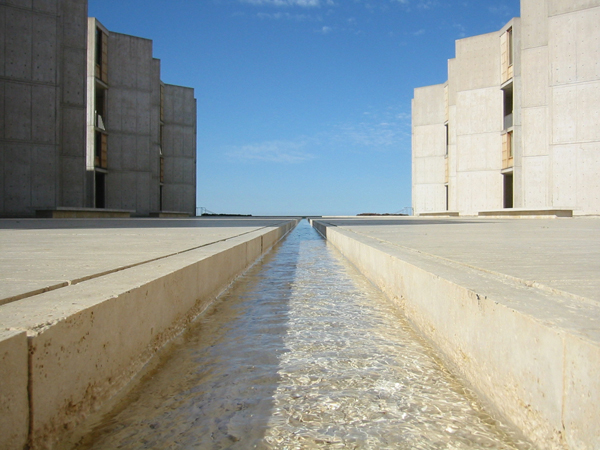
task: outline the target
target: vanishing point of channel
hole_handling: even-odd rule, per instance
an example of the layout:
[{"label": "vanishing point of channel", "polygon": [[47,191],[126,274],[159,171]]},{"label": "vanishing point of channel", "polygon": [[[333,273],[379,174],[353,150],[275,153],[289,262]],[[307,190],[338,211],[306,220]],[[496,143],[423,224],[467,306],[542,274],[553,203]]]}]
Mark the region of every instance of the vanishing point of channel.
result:
[{"label": "vanishing point of channel", "polygon": [[206,311],[158,369],[146,376],[122,404],[105,417],[79,448],[100,449],[313,449],[322,448],[377,449],[532,449],[507,427],[484,412],[473,395],[442,366],[425,342],[414,333],[399,312],[334,249],[303,220],[286,239],[242,277]]}]

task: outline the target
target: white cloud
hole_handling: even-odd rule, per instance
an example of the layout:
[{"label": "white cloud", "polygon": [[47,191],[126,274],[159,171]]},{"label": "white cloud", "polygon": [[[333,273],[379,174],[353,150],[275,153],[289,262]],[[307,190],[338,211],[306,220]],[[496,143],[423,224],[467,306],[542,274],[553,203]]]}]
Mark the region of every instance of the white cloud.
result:
[{"label": "white cloud", "polygon": [[[239,0],[243,3],[246,3],[254,5],[263,6],[261,5],[282,7],[289,6],[312,7],[317,7],[321,6],[321,0]],[[330,2],[327,3],[330,4]]]},{"label": "white cloud", "polygon": [[303,14],[293,14],[286,12],[284,13],[280,12],[275,13],[258,13],[257,16],[261,19],[283,20],[281,19],[290,20],[294,20],[298,21],[311,20],[310,16]]},{"label": "white cloud", "polygon": [[258,161],[279,163],[290,164],[301,163],[315,158],[316,156],[305,151],[306,143],[303,141],[296,142],[290,141],[269,141],[255,144],[250,144],[232,148],[227,154],[230,159],[243,162],[252,161]]},{"label": "white cloud", "polygon": [[323,34],[327,34],[331,32],[332,30],[332,28],[327,26],[323,26],[321,30],[319,31]]}]

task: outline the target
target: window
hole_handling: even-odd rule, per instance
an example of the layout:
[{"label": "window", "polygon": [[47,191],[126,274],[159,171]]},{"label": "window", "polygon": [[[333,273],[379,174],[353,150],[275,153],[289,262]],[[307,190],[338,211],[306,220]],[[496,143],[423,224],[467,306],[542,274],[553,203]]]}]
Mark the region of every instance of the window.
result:
[{"label": "window", "polygon": [[447,121],[444,125],[445,129],[445,156],[448,156],[449,152],[449,127]]},{"label": "window", "polygon": [[507,43],[508,49],[507,47],[508,55],[508,62],[509,66],[513,65],[513,32],[512,27],[507,30]]},{"label": "window", "polygon": [[503,208],[513,208],[513,173],[508,173],[503,175]]},{"label": "window", "polygon": [[504,120],[503,129],[506,130],[513,126],[513,87],[512,82],[502,89],[503,93],[503,114]]},{"label": "window", "polygon": [[100,28],[96,28],[96,36],[95,59],[96,66],[95,69],[95,76],[99,79],[106,83],[108,82],[108,78],[107,73],[108,69],[107,65],[108,61],[108,35],[101,30]]}]

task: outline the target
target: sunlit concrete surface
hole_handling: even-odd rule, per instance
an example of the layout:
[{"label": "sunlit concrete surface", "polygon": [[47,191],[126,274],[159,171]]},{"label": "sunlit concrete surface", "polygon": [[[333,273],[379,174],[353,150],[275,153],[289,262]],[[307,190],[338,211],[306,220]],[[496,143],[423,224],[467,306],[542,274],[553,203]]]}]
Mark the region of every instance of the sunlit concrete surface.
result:
[{"label": "sunlit concrete surface", "polygon": [[146,219],[64,220],[8,219],[0,220],[0,304],[78,282],[208,245],[281,223],[279,219],[203,219]]},{"label": "sunlit concrete surface", "polygon": [[520,428],[541,448],[593,449],[600,444],[600,342],[600,220],[595,218],[539,219],[412,218],[324,218],[313,221],[314,226],[403,310],[411,321],[440,351],[460,375],[497,409]]},{"label": "sunlit concrete surface", "polygon": [[[91,412],[100,407],[128,384],[151,359],[156,352],[184,329],[232,281],[295,226],[298,220],[249,218],[227,219],[198,218],[173,220],[160,219],[50,220],[39,219],[0,220],[0,352],[2,376],[0,411],[0,449],[23,448],[23,437],[29,434],[31,448],[50,448],[68,434]],[[4,373],[10,365],[11,369],[11,383],[4,383]],[[10,440],[5,438],[4,430],[11,430]]]}]

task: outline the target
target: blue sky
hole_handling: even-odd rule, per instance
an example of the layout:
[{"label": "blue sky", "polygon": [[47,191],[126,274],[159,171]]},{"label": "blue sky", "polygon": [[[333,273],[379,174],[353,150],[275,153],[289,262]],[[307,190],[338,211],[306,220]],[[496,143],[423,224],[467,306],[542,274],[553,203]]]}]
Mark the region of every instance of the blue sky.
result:
[{"label": "blue sky", "polygon": [[495,31],[519,13],[519,0],[471,1],[407,0],[89,0],[89,15],[98,18],[109,30],[153,39],[154,56],[161,59],[163,82],[193,87],[198,103],[197,158],[198,181],[197,204],[214,212],[262,215],[352,215],[363,212],[393,213],[411,205],[411,101],[414,87],[443,83],[447,77],[447,59],[454,57],[455,39]]}]

